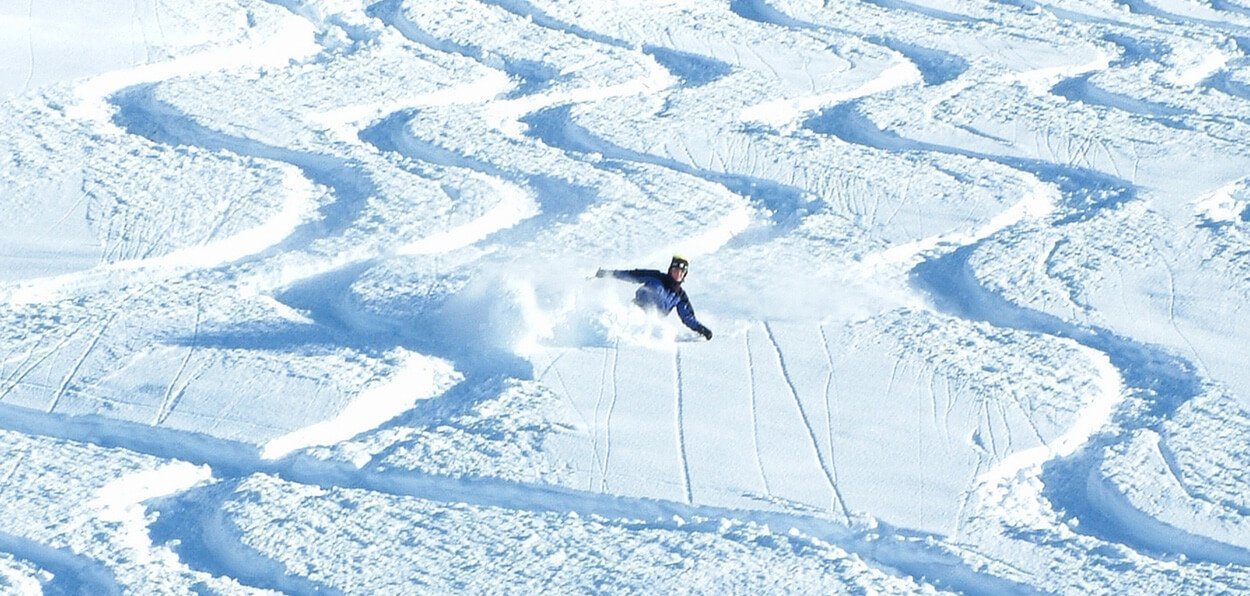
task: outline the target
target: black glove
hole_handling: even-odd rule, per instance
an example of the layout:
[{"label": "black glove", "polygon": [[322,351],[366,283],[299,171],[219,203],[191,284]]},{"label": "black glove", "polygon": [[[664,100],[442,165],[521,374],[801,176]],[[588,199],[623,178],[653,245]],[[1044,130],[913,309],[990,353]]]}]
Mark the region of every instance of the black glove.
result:
[{"label": "black glove", "polygon": [[705,338],[705,339],[711,341],[713,334],[711,330],[705,327],[701,327],[697,332]]}]

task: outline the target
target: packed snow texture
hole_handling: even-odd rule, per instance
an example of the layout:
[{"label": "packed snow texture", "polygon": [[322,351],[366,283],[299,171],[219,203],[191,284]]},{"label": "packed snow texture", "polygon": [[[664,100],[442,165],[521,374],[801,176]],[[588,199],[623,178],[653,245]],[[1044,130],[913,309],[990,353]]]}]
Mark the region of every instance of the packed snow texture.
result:
[{"label": "packed snow texture", "polygon": [[[0,352],[0,593],[698,592],[703,593],[1221,593],[1250,591],[1250,316],[1242,309],[1250,298],[1250,4],[1240,0],[1036,0],[1002,1],[627,0],[106,1],[0,4]],[[714,340],[633,307],[631,285],[593,276],[598,269],[662,268],[675,252],[692,260],[686,290]]]}]

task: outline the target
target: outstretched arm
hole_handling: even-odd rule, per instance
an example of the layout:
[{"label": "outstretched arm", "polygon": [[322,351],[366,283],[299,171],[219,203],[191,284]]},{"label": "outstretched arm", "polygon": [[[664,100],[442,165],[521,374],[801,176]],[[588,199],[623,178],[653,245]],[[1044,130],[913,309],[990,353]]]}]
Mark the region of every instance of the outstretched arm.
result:
[{"label": "outstretched arm", "polygon": [[693,308],[688,298],[683,294],[676,307],[679,316],[684,324],[691,329],[704,337],[709,341],[712,337],[712,331],[700,323],[695,316]]},{"label": "outstretched arm", "polygon": [[596,273],[596,277],[612,277],[616,279],[638,283],[642,283],[648,279],[658,279],[666,274],[659,271],[642,269],[624,270],[613,270],[601,269]]}]

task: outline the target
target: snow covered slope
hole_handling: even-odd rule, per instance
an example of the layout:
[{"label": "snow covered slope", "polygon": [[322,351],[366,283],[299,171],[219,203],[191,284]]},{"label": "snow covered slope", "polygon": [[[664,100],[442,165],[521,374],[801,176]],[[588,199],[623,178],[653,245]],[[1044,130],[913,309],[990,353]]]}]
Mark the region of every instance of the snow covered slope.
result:
[{"label": "snow covered slope", "polygon": [[[0,593],[730,592],[1215,593],[1250,591],[1250,317],[1242,310],[1250,295],[1250,4],[1241,0],[851,1],[321,0],[0,4],[0,520]],[[686,288],[713,341],[634,309],[631,285],[591,276],[598,268],[661,268],[675,252],[693,261]]]}]

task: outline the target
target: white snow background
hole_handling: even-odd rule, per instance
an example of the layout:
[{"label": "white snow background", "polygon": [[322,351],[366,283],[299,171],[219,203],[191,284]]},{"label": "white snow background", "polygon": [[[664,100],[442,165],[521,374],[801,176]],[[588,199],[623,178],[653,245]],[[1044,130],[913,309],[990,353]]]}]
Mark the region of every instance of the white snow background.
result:
[{"label": "white snow background", "polygon": [[[0,3],[0,593],[899,593],[1224,593],[1250,591],[1250,243],[1250,0],[381,0],[163,0]],[[692,260],[686,288],[713,341],[634,311],[631,284],[589,277],[599,268],[663,268],[674,251]]]}]

